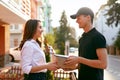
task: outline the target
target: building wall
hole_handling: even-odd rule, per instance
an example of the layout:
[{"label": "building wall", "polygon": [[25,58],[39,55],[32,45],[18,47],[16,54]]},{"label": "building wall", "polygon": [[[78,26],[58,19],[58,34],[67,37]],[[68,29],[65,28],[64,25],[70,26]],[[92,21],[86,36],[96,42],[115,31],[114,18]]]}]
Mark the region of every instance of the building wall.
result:
[{"label": "building wall", "polygon": [[[24,25],[23,27],[24,24],[10,24],[10,48],[18,47],[21,41],[23,29],[24,29]],[[15,3],[21,4],[18,6],[22,6],[20,7],[24,15],[29,15],[30,16],[29,20],[31,17],[31,1],[29,0],[19,0]],[[15,1],[16,1],[17,0],[15,0]]]},{"label": "building wall", "polygon": [[4,25],[5,29],[5,53],[9,53],[8,52],[10,45],[9,46],[10,42],[9,41],[10,37],[10,33],[9,29],[10,27],[9,26],[11,25]]},{"label": "building wall", "polygon": [[119,50],[113,46],[117,36],[118,32],[120,29],[120,25],[119,25],[116,27],[113,23],[112,26],[108,26],[106,23],[107,18],[106,18],[105,14],[108,8],[109,7],[105,7],[101,9],[98,13],[95,19],[95,23],[94,24],[98,31],[102,33],[105,37],[107,42],[108,50],[109,54],[118,55],[119,54],[120,56],[119,51]]},{"label": "building wall", "polygon": [[4,62],[5,58],[4,59],[5,54],[9,53],[8,52],[9,46],[9,40],[8,42],[9,38],[9,25],[3,24],[5,25],[1,24],[3,25],[0,25],[0,34],[1,32],[0,37],[0,67],[3,67],[6,62]]},{"label": "building wall", "polygon": [[109,26],[105,23],[107,22],[107,18],[106,18],[105,14],[107,10],[105,10],[109,8],[107,7],[106,7],[102,9],[98,12],[95,22],[95,26],[105,37],[107,41],[107,45],[113,45],[118,33],[119,29],[120,29],[120,25],[119,24],[117,28],[113,23],[112,26]]},{"label": "building wall", "polygon": [[5,52],[5,45],[2,43],[5,43],[5,27],[4,27],[0,25],[0,55],[3,55]]},{"label": "building wall", "polygon": [[30,0],[0,0],[0,11],[1,9],[0,17],[1,15],[0,24],[0,67],[4,67],[4,65],[8,62],[6,62],[7,60],[5,58],[6,54],[9,52],[10,44],[10,24],[24,24],[26,20],[27,20],[29,19],[31,15]]},{"label": "building wall", "polygon": [[9,40],[8,42],[9,38],[9,25],[4,24],[6,25],[2,26],[0,26],[0,34],[1,32],[0,37],[0,54],[4,55],[8,50],[9,48]]},{"label": "building wall", "polygon": [[31,17],[32,19],[36,19],[37,17],[37,1],[35,0],[30,0],[31,2]]},{"label": "building wall", "polygon": [[22,30],[23,26],[24,25],[16,24],[18,25],[13,24],[11,25],[10,26],[10,48],[18,47],[21,41],[23,29]]},{"label": "building wall", "polygon": [[22,8],[21,6],[22,12],[26,15],[32,16],[31,15],[31,4],[30,0],[18,0],[20,2],[21,1],[21,4]]},{"label": "building wall", "polygon": [[[11,24],[10,28],[11,26],[10,31],[10,48],[17,47],[18,47],[22,39],[22,34],[24,29],[24,25],[18,24]],[[37,19],[37,8],[38,4],[37,6],[38,2],[35,0],[23,0],[20,2],[24,4],[22,4],[22,9],[26,14],[30,12],[32,13],[30,13],[31,15],[32,20],[33,19]],[[28,8],[23,8],[26,6]],[[18,27],[18,29],[14,28],[17,27]],[[30,8],[30,10],[27,9]],[[29,6],[28,7],[28,5],[29,5]]]},{"label": "building wall", "polygon": [[4,44],[5,42],[5,28],[2,26],[0,26],[0,34],[1,32],[0,37],[0,67],[3,67],[4,63],[3,61],[4,61],[5,46]]},{"label": "building wall", "polygon": [[45,22],[46,33],[50,33],[52,30],[50,29],[52,29],[51,25],[51,21],[50,17],[51,13],[51,6],[49,2],[49,0],[44,0],[45,5],[44,9],[45,19],[44,18]]}]

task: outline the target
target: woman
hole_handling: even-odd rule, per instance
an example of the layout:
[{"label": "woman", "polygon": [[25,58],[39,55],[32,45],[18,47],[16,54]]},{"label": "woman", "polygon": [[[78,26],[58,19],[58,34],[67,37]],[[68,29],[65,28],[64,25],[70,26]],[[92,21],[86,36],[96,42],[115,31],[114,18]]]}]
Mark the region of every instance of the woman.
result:
[{"label": "woman", "polygon": [[19,47],[21,51],[21,64],[25,79],[23,80],[46,80],[46,73],[47,69],[49,70],[53,70],[53,71],[57,69],[58,67],[56,63],[51,63],[53,62],[46,63],[45,54],[41,48],[39,44],[40,44],[39,39],[38,41],[39,36],[40,38],[43,31],[41,24],[41,21],[35,19],[31,19],[26,22],[24,32],[22,41]]}]

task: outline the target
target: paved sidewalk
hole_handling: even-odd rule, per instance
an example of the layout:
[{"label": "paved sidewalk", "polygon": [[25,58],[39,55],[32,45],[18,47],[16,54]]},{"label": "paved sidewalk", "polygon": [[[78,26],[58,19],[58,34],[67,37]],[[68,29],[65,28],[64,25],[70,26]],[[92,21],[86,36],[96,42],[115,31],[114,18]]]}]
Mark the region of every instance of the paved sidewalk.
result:
[{"label": "paved sidewalk", "polygon": [[109,72],[106,70],[104,70],[104,80],[116,80],[114,76]]}]

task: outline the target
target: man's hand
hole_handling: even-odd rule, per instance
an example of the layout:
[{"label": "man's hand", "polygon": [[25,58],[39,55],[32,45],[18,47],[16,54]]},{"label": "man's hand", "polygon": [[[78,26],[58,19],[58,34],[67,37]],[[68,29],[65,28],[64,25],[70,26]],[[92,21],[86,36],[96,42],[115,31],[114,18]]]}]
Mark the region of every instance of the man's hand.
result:
[{"label": "man's hand", "polygon": [[65,61],[64,65],[71,66],[72,65],[74,65],[77,66],[75,65],[79,63],[78,58],[77,56],[69,56]]}]

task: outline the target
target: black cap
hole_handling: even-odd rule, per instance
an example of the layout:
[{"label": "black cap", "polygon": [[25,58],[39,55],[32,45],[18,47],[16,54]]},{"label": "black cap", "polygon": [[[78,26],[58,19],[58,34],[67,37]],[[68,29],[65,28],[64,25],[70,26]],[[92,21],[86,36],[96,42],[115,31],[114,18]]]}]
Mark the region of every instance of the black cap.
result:
[{"label": "black cap", "polygon": [[92,10],[86,7],[83,7],[79,9],[77,13],[70,16],[72,19],[76,19],[77,16],[82,15],[89,15],[93,18],[94,18],[94,14]]}]

